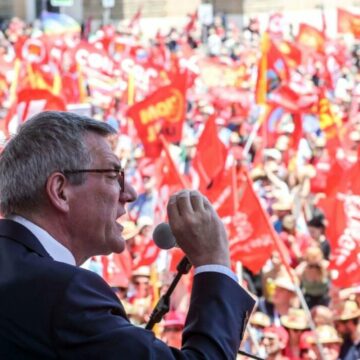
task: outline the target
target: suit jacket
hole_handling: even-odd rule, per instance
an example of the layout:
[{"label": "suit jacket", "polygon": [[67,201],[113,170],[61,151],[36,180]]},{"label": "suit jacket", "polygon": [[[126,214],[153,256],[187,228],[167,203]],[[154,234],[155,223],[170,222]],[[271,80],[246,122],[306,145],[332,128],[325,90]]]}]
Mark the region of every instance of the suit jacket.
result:
[{"label": "suit jacket", "polygon": [[169,347],[154,336],[152,332],[135,326],[129,323],[123,307],[111,289],[102,278],[90,271],[53,260],[33,234],[23,226],[11,220],[0,220],[0,359],[8,360],[35,359],[87,359],[234,359],[248,318],[254,305],[254,300],[233,280],[225,275],[211,272],[198,274],[194,279],[190,306],[183,335],[183,347],[181,351]]}]

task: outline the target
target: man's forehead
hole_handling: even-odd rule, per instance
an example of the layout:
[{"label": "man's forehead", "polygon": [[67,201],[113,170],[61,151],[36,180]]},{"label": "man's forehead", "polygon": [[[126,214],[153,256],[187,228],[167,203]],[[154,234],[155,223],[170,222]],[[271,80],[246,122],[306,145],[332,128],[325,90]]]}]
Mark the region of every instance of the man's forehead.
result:
[{"label": "man's forehead", "polygon": [[115,166],[120,166],[120,162],[119,160],[112,150],[109,139],[106,137],[97,134],[91,133],[87,133],[85,136],[85,142],[90,153],[94,161],[95,160],[106,161]]}]

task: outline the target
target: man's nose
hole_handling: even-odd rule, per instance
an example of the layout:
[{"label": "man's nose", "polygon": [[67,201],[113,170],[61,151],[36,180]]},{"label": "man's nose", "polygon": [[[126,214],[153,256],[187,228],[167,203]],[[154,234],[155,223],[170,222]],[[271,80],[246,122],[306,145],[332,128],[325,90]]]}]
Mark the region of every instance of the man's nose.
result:
[{"label": "man's nose", "polygon": [[132,202],[136,200],[137,196],[136,190],[133,187],[129,182],[125,181],[124,182],[124,191],[120,193],[120,201],[127,202]]}]

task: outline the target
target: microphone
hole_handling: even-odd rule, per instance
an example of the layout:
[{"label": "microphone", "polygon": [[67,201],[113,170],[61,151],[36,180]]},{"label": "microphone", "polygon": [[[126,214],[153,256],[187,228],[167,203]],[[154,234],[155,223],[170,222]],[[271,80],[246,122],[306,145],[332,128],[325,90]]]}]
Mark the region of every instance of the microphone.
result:
[{"label": "microphone", "polygon": [[166,223],[159,223],[155,228],[153,232],[153,240],[154,242],[160,249],[167,250],[177,246],[175,237],[172,233],[170,226]]}]

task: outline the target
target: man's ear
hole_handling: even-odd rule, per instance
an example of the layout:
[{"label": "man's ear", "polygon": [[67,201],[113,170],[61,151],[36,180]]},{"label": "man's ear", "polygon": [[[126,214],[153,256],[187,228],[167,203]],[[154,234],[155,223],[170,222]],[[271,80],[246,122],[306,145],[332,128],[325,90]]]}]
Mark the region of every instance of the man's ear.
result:
[{"label": "man's ear", "polygon": [[46,185],[46,191],[48,198],[49,202],[58,210],[66,213],[69,209],[69,187],[70,185],[68,180],[65,175],[59,172],[54,172],[48,177]]}]

